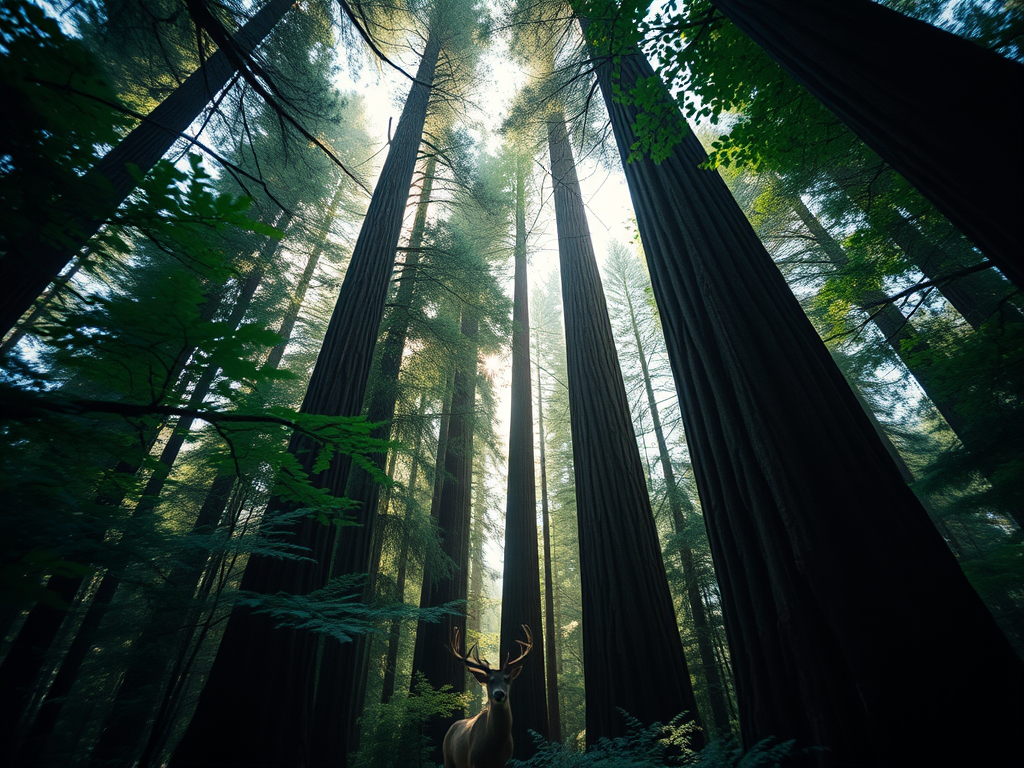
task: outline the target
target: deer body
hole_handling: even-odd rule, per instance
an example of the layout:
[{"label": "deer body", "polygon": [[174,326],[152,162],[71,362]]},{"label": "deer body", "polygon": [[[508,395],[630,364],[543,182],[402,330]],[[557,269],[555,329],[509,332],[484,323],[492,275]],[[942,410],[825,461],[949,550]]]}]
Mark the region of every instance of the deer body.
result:
[{"label": "deer body", "polygon": [[480,658],[475,646],[465,655],[459,652],[459,630],[455,630],[451,652],[460,659],[479,682],[486,687],[488,706],[475,717],[458,721],[451,726],[443,741],[444,768],[504,768],[513,754],[513,739],[511,735],[512,719],[509,697],[511,684],[521,670],[520,664],[532,647],[532,635],[528,627],[523,625],[527,640],[518,642],[523,650],[515,660],[508,660],[498,669],[491,669],[486,661]]},{"label": "deer body", "polygon": [[444,768],[504,768],[513,754],[513,739],[511,735],[512,715],[507,701],[501,704],[489,703],[488,707],[472,718],[458,721],[452,725],[444,739],[443,748],[445,759]]}]

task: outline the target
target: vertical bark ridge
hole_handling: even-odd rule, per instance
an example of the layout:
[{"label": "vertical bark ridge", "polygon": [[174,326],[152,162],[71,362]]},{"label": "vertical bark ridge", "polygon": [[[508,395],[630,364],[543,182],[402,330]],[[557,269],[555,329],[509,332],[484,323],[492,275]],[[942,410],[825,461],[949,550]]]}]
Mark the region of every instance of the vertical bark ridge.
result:
[{"label": "vertical bark ridge", "polygon": [[[1019,763],[1021,744],[1011,723],[1021,720],[1022,666],[886,452],[842,376],[718,175],[698,168],[705,156],[695,136],[688,132],[667,160],[658,165],[645,158],[624,165],[661,315],[722,594],[745,738],[750,743],[771,736],[825,748],[803,758],[820,766],[976,762],[982,752],[990,765]],[[607,61],[597,73],[623,161],[630,152],[636,110],[613,102],[611,65]],[[622,57],[621,87],[628,91],[638,78],[655,75],[639,54]],[[966,656],[968,669],[948,675],[949,658]],[[901,643],[880,643],[875,628]],[[983,745],[972,735],[986,732]]]},{"label": "vertical bark ridge", "polygon": [[[697,721],[697,710],[679,634],[626,397],[569,142],[561,114],[549,118],[548,135],[561,269],[579,534],[582,597],[587,741],[592,744],[602,737],[620,735],[626,729],[618,708],[646,723],[667,722],[684,711]],[[660,681],[656,686],[643,685],[654,668]],[[703,741],[698,731],[693,741],[697,747]]]},{"label": "vertical bark ridge", "polygon": [[510,697],[514,707],[512,734],[516,759],[527,759],[536,752],[529,730],[547,737],[548,723],[544,668],[544,632],[542,628],[540,570],[538,547],[529,333],[530,329],[527,276],[527,253],[525,211],[525,161],[521,157],[517,159],[516,176],[514,300],[512,346],[511,404],[501,623],[501,659],[515,657],[516,641],[522,637],[521,624],[529,626],[533,632],[534,646],[530,656],[525,660]]},{"label": "vertical bark ridge", "polygon": [[[214,762],[260,766],[312,764],[324,750],[340,757],[334,764],[342,764],[347,753],[347,729],[314,728],[314,677],[316,673],[317,639],[308,633],[274,627],[274,621],[237,608],[231,614],[211,672],[190,725],[173,756],[172,765],[185,766]],[[393,139],[359,235],[302,407],[304,413],[355,417],[360,414],[395,257],[440,46],[438,37],[431,33]],[[309,518],[294,526],[293,542],[308,547],[311,561],[299,562],[251,555],[241,582],[243,589],[268,594],[280,591],[303,595],[326,584],[337,530]],[[372,518],[362,510],[355,525],[340,530],[343,561],[365,564],[351,572],[364,572],[372,536]],[[315,484],[342,495],[351,463],[346,457],[336,457],[327,470],[313,477]],[[309,441],[295,436],[288,447],[308,469],[316,458]],[[271,669],[270,677],[252,675],[252,669]]]}]

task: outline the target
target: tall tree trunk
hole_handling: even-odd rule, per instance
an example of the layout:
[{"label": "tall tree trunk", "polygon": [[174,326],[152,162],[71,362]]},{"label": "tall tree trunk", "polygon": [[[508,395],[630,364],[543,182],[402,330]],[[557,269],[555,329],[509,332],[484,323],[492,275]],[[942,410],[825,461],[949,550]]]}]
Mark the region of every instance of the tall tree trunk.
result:
[{"label": "tall tree trunk", "polygon": [[[438,579],[428,564],[425,570],[421,599],[421,608],[437,607],[453,601],[465,601],[468,593],[467,575],[468,545],[472,488],[472,461],[477,371],[477,346],[478,316],[468,307],[463,314],[461,328],[465,346],[456,369],[445,455],[444,475],[438,508],[438,525],[443,536],[441,552],[455,564],[450,576]],[[465,671],[448,649],[452,641],[453,630],[458,628],[464,639],[466,628],[465,607],[461,606],[458,614],[447,616],[438,623],[418,622],[412,669],[423,673],[434,689],[448,683],[456,693],[465,691]],[[448,720],[436,718],[426,725],[439,758],[442,739],[450,724]]]},{"label": "tall tree trunk", "polygon": [[[401,279],[388,326],[380,341],[378,374],[366,409],[367,421],[383,424],[371,435],[381,440],[389,437],[398,396],[398,384],[414,297],[420,253],[436,166],[436,156],[431,155],[427,160],[418,204],[401,273]],[[365,689],[366,664],[371,638],[363,635],[344,645],[326,639],[320,664],[322,678],[335,681],[317,691],[317,727],[348,730],[349,753],[357,748],[359,732],[356,720],[361,712]],[[350,471],[344,495],[360,505],[366,518],[376,516],[380,486],[367,471],[356,466]],[[332,567],[332,576],[369,571],[372,577],[378,565],[372,556],[368,562],[358,550],[349,550],[358,558],[346,560],[342,549]],[[315,763],[328,765],[344,759],[344,755],[326,752],[315,757]],[[376,454],[374,459],[380,469],[384,466],[385,454]],[[321,742],[327,749],[340,742],[325,741]]]},{"label": "tall tree trunk", "polygon": [[[237,67],[223,50],[217,50],[113,149],[109,151],[85,177],[81,183],[96,189],[96,206],[87,213],[69,209],[60,245],[49,239],[27,238],[14,244],[0,262],[0,332],[5,334],[29,308],[35,300],[136,187],[138,178],[128,168],[133,164],[143,176],[150,171],[235,73]],[[268,0],[258,13],[232,37],[236,52],[243,56],[251,54],[293,5],[293,0]]]},{"label": "tall tree trunk", "polygon": [[[306,766],[325,750],[343,756],[347,754],[347,729],[313,727],[317,639],[309,633],[275,628],[274,621],[244,609],[234,609],[195,714],[171,761],[181,767],[205,763]],[[302,412],[335,416],[360,415],[391,276],[439,50],[439,39],[432,33],[426,47],[359,236],[302,407]],[[242,588],[264,594],[310,592],[326,584],[336,540],[334,528],[309,517],[293,527],[293,542],[309,548],[310,561],[291,561],[251,555],[242,580]],[[373,516],[361,509],[356,519],[359,525],[342,528],[336,559],[351,572],[364,572],[373,533]],[[326,471],[312,476],[316,484],[340,496],[344,491],[351,463],[346,457],[335,457]],[[316,452],[306,438],[294,437],[289,448],[307,471],[312,468]],[[270,670],[267,675],[252,675],[252,669]]]},{"label": "tall tree trunk", "polygon": [[[95,748],[96,759],[109,759],[130,754],[145,734],[152,710],[145,706],[143,692],[161,675],[149,659],[146,663],[135,663],[129,667],[117,689],[115,704],[108,717],[109,723]],[[94,644],[96,634],[121,581],[124,568],[112,568],[105,573],[66,654],[57,667],[57,672],[41,706],[40,713],[47,716],[38,726],[56,726],[57,718],[83,663]],[[152,515],[172,467],[184,445],[195,419],[187,416],[181,418],[161,451],[159,466],[148,479],[140,501],[132,513],[133,518],[142,519]],[[250,273],[243,281],[226,322],[232,328],[237,328],[242,322],[278,244],[278,240],[270,240]],[[200,407],[207,396],[220,369],[209,365],[195,382],[189,400],[190,407]],[[133,647],[144,651],[152,640],[178,628],[168,626],[159,616],[150,620],[160,625],[158,629],[150,623],[145,627],[142,636],[133,641]],[[45,736],[39,727],[32,726],[30,739],[40,745]]]},{"label": "tall tree trunk", "polygon": [[[644,723],[667,722],[684,711],[696,722],[698,716],[641,463],[569,141],[561,113],[549,116],[548,137],[558,239],[567,351],[567,363],[579,535],[586,706],[586,739],[592,745],[600,738],[621,735],[626,730],[620,708]],[[657,683],[645,686],[653,673]],[[693,738],[698,747],[701,739],[698,731]]]},{"label": "tall tree trunk", "polygon": [[978,45],[868,0],[835,0],[825,3],[814,0],[712,0],[713,5],[750,37],[924,195],[961,230],[1017,285],[1024,287],[1024,246],[1018,221],[1024,200],[1018,180],[1024,172],[1024,142],[1009,141],[998,162],[979,162],[975,146],[966,138],[976,133],[975,117],[970,110],[950,108],[950,93],[969,94],[973,101],[991,106],[987,118],[1001,136],[1024,135],[1024,102],[1015,96],[1024,93],[1024,67]]},{"label": "tall tree trunk", "polygon": [[537,367],[538,391],[538,433],[540,460],[542,522],[543,535],[544,561],[545,658],[547,675],[548,736],[551,741],[557,743],[562,741],[560,709],[558,695],[558,667],[556,653],[556,642],[553,573],[550,528],[550,513],[548,500],[546,470],[546,449],[543,416],[543,392],[540,379],[540,364],[538,358]]},{"label": "tall tree trunk", "polygon": [[[870,318],[966,449],[983,454],[989,450],[995,438],[991,430],[981,429],[972,422],[970,410],[964,406],[949,385],[948,376],[944,379],[941,370],[936,372],[924,354],[929,348],[929,342],[920,335],[898,308],[888,301],[882,290],[863,290],[861,297],[861,308]],[[848,258],[842,247],[824,228],[799,197],[794,195],[787,200],[830,262],[840,271],[848,265]],[[961,294],[970,294],[972,301],[966,306],[977,308],[976,316],[981,316],[984,294],[961,285]],[[1019,525],[1024,526],[1024,510],[1018,505],[1010,505],[1005,510]],[[999,486],[1004,480],[995,473],[983,470],[983,475],[994,485]],[[985,275],[1007,285],[996,273]],[[993,309],[985,317],[991,316]]]},{"label": "tall tree trunk", "polygon": [[500,658],[512,657],[524,623],[534,631],[534,647],[514,685],[514,714],[512,732],[517,759],[527,759],[537,751],[529,730],[547,737],[548,715],[546,706],[540,576],[538,548],[530,359],[525,202],[526,160],[517,155],[516,169],[514,301],[512,343],[511,403],[501,622],[500,635],[502,647]]},{"label": "tall tree trunk", "polygon": [[[427,401],[426,394],[422,394],[418,411],[419,422],[412,454],[412,461],[408,483],[405,505],[405,515],[406,529],[402,531],[400,551],[396,562],[398,569],[396,577],[395,599],[404,602],[409,544],[409,536],[408,527],[411,522],[416,506],[415,502],[420,462],[419,458],[425,426],[423,422]],[[388,643],[381,698],[382,703],[387,704],[394,694],[397,674],[398,655],[402,623],[399,619],[393,619],[389,628]]]},{"label": "tall tree trunk", "polygon": [[[712,736],[724,736],[731,732],[725,688],[715,654],[701,591],[701,584],[695,572],[693,551],[684,538],[679,553],[689,609],[712,713],[712,719],[715,731]],[[644,348],[631,295],[623,279],[623,289],[638,355],[654,432],[659,450],[659,457],[674,528],[678,535],[685,536],[687,527],[687,514],[692,515],[695,511],[685,493],[677,483],[662,425]]]},{"label": "tall tree trunk", "polygon": [[[694,134],[684,131],[683,142],[659,165],[646,158],[627,163],[637,111],[613,101],[611,63],[605,60],[598,75],[624,166],[663,324],[721,590],[746,743],[771,736],[825,749],[805,755],[805,762],[829,766],[895,764],[1020,764],[1022,666],[888,455],[847,384],[719,176],[697,167],[706,158]],[[624,55],[619,86],[628,92],[638,79],[656,76],[642,55]],[[950,657],[964,662],[955,676],[948,673]],[[875,629],[883,626],[888,641],[880,644]]]},{"label": "tall tree trunk", "polygon": [[[476,606],[475,610],[469,612],[467,604],[467,637],[478,636],[482,631],[482,621],[485,604],[484,584],[486,537],[485,519],[486,513],[486,489],[487,475],[484,469],[481,456],[481,462],[476,469],[476,485],[470,531],[471,549],[469,565],[470,573],[469,578],[468,601]],[[479,700],[474,700],[471,705],[478,704]]]},{"label": "tall tree trunk", "polygon": [[[864,290],[860,298],[860,308],[867,314],[897,355],[907,366],[911,373],[956,434],[963,440],[969,424],[958,411],[956,402],[942,396],[940,388],[936,387],[934,374],[928,367],[912,364],[912,356],[927,349],[927,341],[921,337],[900,310],[888,300],[886,294],[880,290]],[[832,237],[797,195],[789,197],[787,201],[833,266],[840,271],[848,266],[849,260],[841,245]]]}]

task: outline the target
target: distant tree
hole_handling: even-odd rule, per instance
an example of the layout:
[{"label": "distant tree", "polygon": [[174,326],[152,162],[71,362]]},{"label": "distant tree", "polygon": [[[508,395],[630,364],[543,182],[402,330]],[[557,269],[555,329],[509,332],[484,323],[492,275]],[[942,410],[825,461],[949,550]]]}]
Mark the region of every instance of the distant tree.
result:
[{"label": "distant tree", "polygon": [[642,337],[650,332],[640,330],[646,318],[644,310],[650,311],[645,299],[645,291],[649,290],[649,282],[638,259],[618,242],[613,242],[606,264],[608,292],[619,305],[625,324],[624,331],[632,336],[631,351],[635,351],[636,358],[623,356],[627,368],[638,362],[641,384],[658,450],[658,462],[665,482],[666,497],[676,538],[681,543],[677,551],[682,571],[689,618],[692,623],[712,717],[713,735],[719,737],[730,733],[729,704],[704,601],[702,581],[696,572],[694,549],[687,537],[688,518],[697,514],[686,492],[678,483],[663,425],[648,360],[653,356],[652,344]]},{"label": "distant tree", "polygon": [[548,718],[544,668],[544,636],[542,626],[540,572],[538,542],[530,360],[530,329],[527,278],[526,187],[529,159],[525,153],[512,151],[510,175],[514,186],[514,282],[512,346],[512,376],[508,481],[506,508],[501,631],[502,653],[509,658],[515,657],[515,642],[522,634],[520,627],[524,624],[532,628],[534,639],[532,658],[523,666],[515,687],[513,730],[514,754],[521,759],[531,756],[536,746],[528,731],[548,735]]},{"label": "distant tree", "polygon": [[[439,573],[439,564],[428,563],[425,570],[420,607],[431,608],[459,601],[461,613],[449,616],[440,623],[419,622],[412,666],[436,690],[447,684],[456,694],[466,691],[465,671],[448,651],[455,628],[466,637],[464,605],[468,595],[468,572],[473,453],[478,356],[476,344],[472,343],[479,331],[479,313],[467,305],[462,314],[461,332],[467,341],[457,363],[446,440],[437,522],[442,538],[442,553],[453,566],[447,574]],[[450,722],[436,718],[427,728],[437,754]]]}]

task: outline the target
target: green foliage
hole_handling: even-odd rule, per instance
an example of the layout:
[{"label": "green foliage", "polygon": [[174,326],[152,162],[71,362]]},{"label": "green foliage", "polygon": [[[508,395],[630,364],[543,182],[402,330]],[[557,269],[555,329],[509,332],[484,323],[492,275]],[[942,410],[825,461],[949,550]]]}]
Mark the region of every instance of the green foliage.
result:
[{"label": "green foliage", "polygon": [[1024,323],[1015,314],[1012,319],[996,316],[974,333],[970,344],[959,343],[958,333],[947,327],[932,345],[910,354],[911,363],[929,366],[935,373],[934,394],[958,402],[958,411],[970,424],[970,451],[962,446],[944,452],[931,463],[919,485],[920,491],[945,496],[952,510],[974,514],[1014,509],[1024,497],[1024,405],[1020,383],[1024,380]]},{"label": "green foliage", "polygon": [[785,765],[788,758],[794,754],[794,742],[775,743],[771,738],[760,742],[747,751],[731,739],[723,739],[710,743],[698,752],[691,750],[689,743],[696,726],[692,721],[684,723],[682,713],[667,725],[656,723],[646,726],[622,711],[628,729],[624,736],[613,738],[603,738],[583,753],[571,743],[549,743],[534,733],[537,753],[528,760],[513,760],[508,764],[514,768],[665,768],[669,766],[691,766],[695,768],[755,768]]},{"label": "green foliage", "polygon": [[[83,182],[82,174],[94,164],[101,147],[114,143],[125,120],[117,109],[117,98],[103,77],[101,65],[82,43],[65,35],[56,21],[48,17],[40,7],[22,0],[0,3],[0,93],[4,106],[0,119],[0,133],[4,138],[0,159],[0,253],[8,250],[10,243],[35,234],[55,240],[72,212],[93,210],[102,195],[94,186]],[[57,206],[53,200],[65,201]]]},{"label": "green foliage", "polygon": [[364,711],[361,719],[362,731],[359,750],[351,758],[349,763],[352,768],[417,768],[435,765],[430,759],[434,746],[424,733],[426,723],[436,718],[450,718],[469,705],[470,693],[451,693],[451,687],[446,685],[439,689],[433,689],[420,672],[414,675],[411,695],[394,697],[387,703],[370,705]]},{"label": "green foliage", "polygon": [[[435,608],[417,609],[402,603],[367,604],[362,602],[360,585],[363,575],[346,575],[332,579],[322,588],[303,595],[277,593],[272,595],[243,591],[238,592],[236,604],[250,608],[254,613],[267,615],[276,622],[276,628],[294,628],[331,638],[340,642],[350,642],[355,636],[377,631],[385,622],[415,620],[437,623],[446,615],[460,613],[463,609],[458,603],[451,603]],[[283,528],[294,520],[282,520]]]},{"label": "green foliage", "polygon": [[[318,489],[291,465],[285,446],[291,432],[302,432],[315,450],[353,455],[359,463],[382,443],[369,439],[370,426],[360,419],[332,420],[247,401],[248,393],[287,376],[257,363],[280,338],[257,323],[236,324],[210,311],[211,287],[234,278],[233,254],[217,246],[228,232],[252,232],[265,237],[279,233],[247,218],[247,199],[218,194],[195,156],[185,172],[162,160],[102,235],[100,246],[107,251],[106,273],[118,276],[112,285],[86,280],[66,309],[36,327],[31,355],[9,358],[0,385],[0,415],[4,416],[0,488],[12,506],[2,522],[2,569],[7,598],[22,606],[56,597],[40,591],[40,576],[163,559],[179,545],[179,533],[150,516],[132,516],[151,471],[167,472],[149,449],[169,417],[188,417],[213,426],[238,472],[247,464],[272,473],[284,466],[275,489],[322,520],[337,519],[344,503]],[[210,369],[218,372],[209,404],[191,404],[190,383]],[[284,541],[275,542],[269,531],[249,544],[265,553],[294,556]],[[243,458],[253,440],[262,447],[257,453]]]}]

